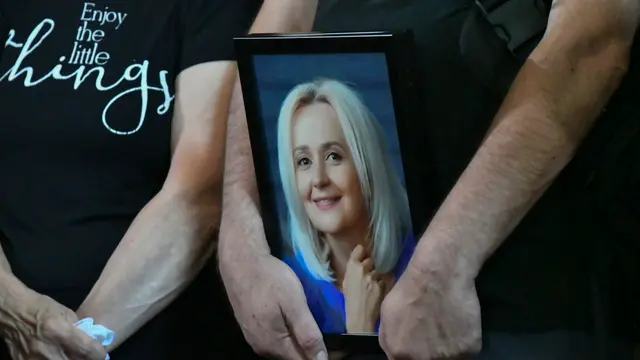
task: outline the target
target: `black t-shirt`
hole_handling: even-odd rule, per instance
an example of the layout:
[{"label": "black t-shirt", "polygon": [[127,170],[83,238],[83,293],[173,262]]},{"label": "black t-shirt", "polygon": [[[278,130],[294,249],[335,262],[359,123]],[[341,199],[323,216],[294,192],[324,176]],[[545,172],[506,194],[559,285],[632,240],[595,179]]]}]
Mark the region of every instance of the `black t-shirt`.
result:
[{"label": "black t-shirt", "polygon": [[[252,0],[100,0],[92,1],[0,0],[4,29],[10,29],[0,64],[0,242],[15,275],[29,287],[75,310],[83,301],[134,218],[161,188],[170,167],[171,127],[176,76],[184,69],[203,62],[234,60],[232,37],[246,33],[260,3]],[[224,328],[233,325],[224,295],[212,269],[207,269],[178,300],[113,354],[116,359],[160,359],[217,358],[215,354],[233,353],[226,335],[237,331]]]},{"label": "black t-shirt", "polygon": [[[584,201],[581,191],[588,177],[569,167],[556,181],[506,241],[486,263],[476,283],[482,307],[483,328],[489,331],[535,332],[557,329],[591,329],[594,320],[591,275],[593,271],[593,249],[589,243],[617,236],[612,226],[599,220],[599,215],[590,202]],[[411,29],[416,40],[417,74],[422,113],[416,116],[413,126],[424,134],[424,146],[421,150],[430,174],[426,186],[434,190],[425,193],[437,193],[436,200],[430,204],[435,209],[450,190],[479,146],[499,107],[502,99],[495,97],[474,74],[460,47],[460,34],[474,4],[474,0],[370,0],[326,0],[321,3],[315,26],[316,31],[358,31],[394,29]],[[598,267],[609,268],[612,260],[603,253]],[[493,69],[497,74],[501,69]]]}]

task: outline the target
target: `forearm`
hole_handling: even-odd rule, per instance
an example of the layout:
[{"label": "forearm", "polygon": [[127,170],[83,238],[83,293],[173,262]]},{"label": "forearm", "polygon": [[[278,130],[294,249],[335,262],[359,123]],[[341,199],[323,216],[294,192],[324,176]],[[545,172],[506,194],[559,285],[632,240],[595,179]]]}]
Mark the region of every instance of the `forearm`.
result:
[{"label": "forearm", "polygon": [[15,328],[16,324],[35,320],[26,307],[28,303],[27,299],[38,294],[28,288],[18,279],[12,274],[10,266],[5,254],[0,247],[0,331],[10,331]]},{"label": "forearm", "polygon": [[4,328],[10,323],[12,319],[16,317],[12,310],[19,303],[18,300],[21,292],[25,291],[25,287],[19,281],[11,272],[11,269],[8,260],[1,247],[0,248],[0,327]]},{"label": "forearm", "polygon": [[99,323],[113,330],[116,334],[116,342],[107,349],[113,350],[172,302],[196,276],[204,266],[213,250],[215,233],[218,227],[219,211],[219,196],[193,194],[166,194],[161,191],[138,215],[108,262],[99,279],[77,312],[80,317],[92,317]]},{"label": "forearm", "polygon": [[[260,215],[258,194],[243,98],[239,78],[234,89],[228,125],[223,203],[223,210],[220,234],[219,254],[221,270],[224,274],[226,267],[240,258],[261,254],[269,254],[270,250],[267,244]],[[272,33],[307,32],[311,30],[317,5],[317,0],[306,1],[292,0],[266,0],[263,5],[251,29],[251,33]]]},{"label": "forearm", "polygon": [[235,85],[227,132],[227,143],[223,192],[223,208],[220,232],[218,253],[222,273],[230,265],[249,256],[260,255],[268,255],[270,250],[265,237],[264,230],[259,210],[259,199],[246,117],[239,78]]},{"label": "forearm", "polygon": [[[417,249],[411,264],[427,271],[432,266],[446,266],[455,273],[476,276],[485,261],[512,231],[570,160],[617,86],[626,68],[631,41],[627,38],[601,36],[597,33],[587,37],[582,29],[563,29],[559,27],[550,30],[522,68],[495,120],[491,130],[480,148],[434,218]],[[432,254],[437,254],[442,259],[433,259]]]}]

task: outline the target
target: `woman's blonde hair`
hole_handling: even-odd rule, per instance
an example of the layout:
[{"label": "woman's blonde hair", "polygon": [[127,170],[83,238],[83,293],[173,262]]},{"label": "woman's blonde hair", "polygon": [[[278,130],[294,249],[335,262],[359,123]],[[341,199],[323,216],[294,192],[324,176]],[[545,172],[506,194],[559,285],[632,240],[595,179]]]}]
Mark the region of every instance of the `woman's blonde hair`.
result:
[{"label": "woman's blonde hair", "polygon": [[296,86],[288,95],[284,101],[279,114],[278,123],[278,153],[279,169],[284,193],[289,210],[288,235],[295,255],[304,262],[305,266],[315,278],[327,281],[334,281],[333,273],[329,265],[330,250],[327,244],[321,240],[319,232],[315,229],[307,215],[297,190],[292,147],[292,127],[294,117],[299,108],[320,102],[328,104],[335,110],[352,156],[359,179],[370,221],[369,228],[373,243],[373,258],[376,269],[384,273],[391,271],[395,268],[405,239],[411,232],[411,222],[407,194],[388,153],[388,147],[378,122],[357,93],[348,86],[336,80],[324,79]]}]

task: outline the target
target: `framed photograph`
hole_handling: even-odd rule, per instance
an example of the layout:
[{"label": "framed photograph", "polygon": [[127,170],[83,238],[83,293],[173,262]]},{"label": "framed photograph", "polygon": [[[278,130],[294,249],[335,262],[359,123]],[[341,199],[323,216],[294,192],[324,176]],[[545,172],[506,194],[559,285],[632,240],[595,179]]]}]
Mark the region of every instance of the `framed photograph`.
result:
[{"label": "framed photograph", "polygon": [[302,283],[309,307],[322,332],[330,349],[366,353],[380,353],[377,337],[379,327],[380,304],[405,269],[425,224],[425,208],[422,204],[420,154],[413,152],[421,140],[409,127],[409,122],[420,115],[414,97],[411,55],[413,40],[410,32],[368,32],[364,33],[328,33],[249,36],[235,39],[242,88],[266,234],[273,253],[291,267]]}]

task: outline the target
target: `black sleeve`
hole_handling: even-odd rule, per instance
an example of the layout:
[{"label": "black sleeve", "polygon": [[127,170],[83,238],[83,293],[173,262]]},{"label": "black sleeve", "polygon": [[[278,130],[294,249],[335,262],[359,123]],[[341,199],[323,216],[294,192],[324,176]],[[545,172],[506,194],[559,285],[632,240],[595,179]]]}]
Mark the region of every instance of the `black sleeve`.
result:
[{"label": "black sleeve", "polygon": [[213,61],[235,60],[235,54],[233,42],[234,37],[246,34],[263,1],[261,0],[180,0],[183,4],[183,27],[180,70],[202,63]]}]

